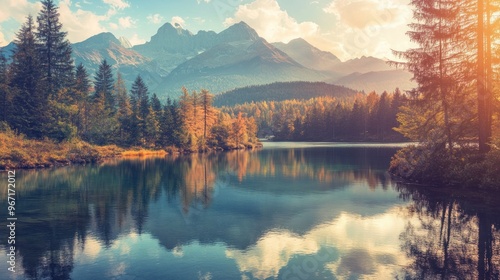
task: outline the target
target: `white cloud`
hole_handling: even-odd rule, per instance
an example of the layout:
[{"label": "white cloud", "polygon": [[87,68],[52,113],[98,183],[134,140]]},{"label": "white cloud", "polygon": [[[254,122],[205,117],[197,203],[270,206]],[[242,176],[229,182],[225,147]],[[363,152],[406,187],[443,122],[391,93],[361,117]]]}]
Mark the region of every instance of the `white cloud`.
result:
[{"label": "white cloud", "polygon": [[308,38],[309,37],[319,35],[319,28],[318,24],[309,21],[301,22],[300,23],[281,8],[276,0],[256,0],[249,4],[239,6],[234,16],[225,20],[224,23],[227,26],[234,24],[241,21],[244,21],[257,31],[258,34],[270,42],[275,42],[280,41],[287,42],[298,37]]},{"label": "white cloud", "polygon": [[112,8],[117,9],[124,9],[130,7],[130,4],[128,2],[121,0],[103,0],[104,3],[110,5]]},{"label": "white cloud", "polygon": [[105,31],[107,30],[101,25],[104,21],[108,20],[108,16],[102,16],[86,10],[78,9],[75,12],[71,11],[70,4],[72,4],[68,1],[61,1],[59,6],[60,20],[63,25],[63,27],[68,33],[68,39],[73,43],[82,41],[92,36]]},{"label": "white cloud", "polygon": [[129,16],[125,17],[121,17],[118,19],[118,23],[121,28],[130,28],[135,26],[136,22],[136,20],[134,20]]},{"label": "white cloud", "polygon": [[185,21],[182,17],[178,16],[174,16],[173,18],[172,16],[171,23],[174,27],[175,26],[178,24],[179,25],[183,28],[185,27]]},{"label": "white cloud", "polygon": [[131,38],[127,38],[131,44],[133,46],[141,44],[144,44],[146,41],[146,39],[140,38],[138,34],[136,32]]},{"label": "white cloud", "polygon": [[203,3],[209,3],[212,1],[210,0],[197,0],[197,2],[198,4]]},{"label": "white cloud", "polygon": [[362,29],[371,26],[387,26],[401,24],[406,16],[411,15],[408,5],[391,1],[361,0],[335,0],[326,7],[324,8],[324,12],[336,15],[340,20],[343,23],[349,27]]},{"label": "white cloud", "polygon": [[[241,272],[251,273],[253,277],[260,279],[277,278],[281,270],[286,267],[295,256],[309,255],[301,264],[303,269],[306,264],[306,260],[310,260],[318,266],[320,262],[324,262],[326,268],[341,279],[356,275],[362,278],[379,279],[392,279],[400,267],[409,262],[398,246],[400,234],[404,229],[406,223],[399,213],[400,209],[395,208],[386,213],[371,217],[362,217],[344,213],[334,220],[314,228],[303,235],[297,235],[285,230],[268,232],[258,240],[255,244],[244,250],[232,249],[226,249],[226,256],[235,260]],[[363,228],[364,230],[352,235],[352,228]],[[320,254],[320,248],[327,249]],[[338,251],[339,257],[335,257]]]},{"label": "white cloud", "polygon": [[8,45],[9,41],[8,43],[5,37],[5,36],[1,30],[0,31],[0,47],[4,47],[4,46]]},{"label": "white cloud", "polygon": [[151,15],[147,16],[148,23],[149,22],[155,24],[161,24],[164,20],[164,18],[159,14],[153,14],[155,15]]},{"label": "white cloud", "polygon": [[114,23],[109,23],[110,28],[114,30],[117,30],[119,28],[118,24]]},{"label": "white cloud", "polygon": [[8,20],[13,19],[18,22],[21,23],[25,22],[27,16],[30,14],[33,16],[36,16],[41,8],[41,3],[37,1],[36,3],[31,3],[26,0],[0,0],[0,23]]}]

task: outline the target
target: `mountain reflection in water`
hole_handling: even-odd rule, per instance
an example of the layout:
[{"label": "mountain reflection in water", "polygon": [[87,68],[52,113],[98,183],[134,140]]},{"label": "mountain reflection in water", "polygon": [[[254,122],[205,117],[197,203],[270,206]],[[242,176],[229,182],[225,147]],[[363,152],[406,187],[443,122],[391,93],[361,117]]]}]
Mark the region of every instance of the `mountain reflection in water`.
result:
[{"label": "mountain reflection in water", "polygon": [[[0,274],[0,279],[320,279],[394,278],[405,279],[499,279],[500,260],[498,195],[489,195],[486,200],[463,199],[464,194],[452,196],[445,192],[396,184],[385,172],[389,161],[396,149],[384,147],[294,147],[158,158],[139,158],[108,161],[101,165],[81,166],[35,171],[18,171],[16,186],[18,223],[16,227],[17,271],[14,275]],[[0,244],[0,261],[6,272],[6,244]],[[1,188],[1,204],[6,205],[6,188]],[[0,219],[6,221],[6,211],[1,211]]]}]

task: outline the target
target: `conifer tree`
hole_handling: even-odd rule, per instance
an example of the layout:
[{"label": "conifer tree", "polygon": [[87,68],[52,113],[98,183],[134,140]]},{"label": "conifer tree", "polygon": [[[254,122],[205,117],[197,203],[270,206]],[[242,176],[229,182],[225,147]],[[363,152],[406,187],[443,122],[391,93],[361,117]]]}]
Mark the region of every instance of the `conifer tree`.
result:
[{"label": "conifer tree", "polygon": [[174,117],[172,107],[172,102],[170,98],[168,98],[166,103],[163,109],[159,124],[160,125],[159,136],[159,146],[164,146],[162,147],[174,145],[173,135],[174,131]]},{"label": "conifer tree", "polygon": [[149,103],[149,91],[141,76],[137,76],[137,77],[132,86],[131,93],[132,116],[131,123],[131,134],[133,139],[132,142],[135,145],[139,145],[144,142],[146,121],[149,111],[150,104]]},{"label": "conifer tree", "polygon": [[115,111],[115,99],[113,95],[113,89],[114,81],[111,66],[107,62],[105,58],[101,63],[94,77],[94,89],[95,93],[94,95],[94,99],[99,99],[103,98],[105,103],[104,102],[105,109],[110,110],[113,114]]},{"label": "conifer tree", "polygon": [[131,139],[130,133],[131,125],[132,108],[131,107],[130,100],[122,75],[118,71],[116,81],[113,88],[114,94],[113,94],[116,98],[117,109],[116,116],[117,120],[119,123],[119,129],[117,143],[123,146],[130,145]]},{"label": "conifer tree", "polygon": [[0,122],[7,122],[7,117],[9,114],[8,110],[9,110],[10,99],[9,92],[8,78],[7,71],[7,60],[1,48],[0,51]]},{"label": "conifer tree", "polygon": [[88,74],[84,66],[80,63],[76,68],[74,90],[74,100],[76,105],[78,109],[78,120],[76,124],[77,129],[80,136],[86,133],[88,126],[89,109],[90,105],[89,104],[90,82]]},{"label": "conifer tree", "polygon": [[[420,46],[417,48],[395,53],[409,62],[403,64],[414,74],[414,79],[418,84],[416,100],[411,106],[421,114],[429,118],[418,127],[419,133],[412,132],[410,126],[416,123],[411,122],[412,116],[401,116],[400,120],[409,120],[411,124],[402,123],[398,130],[407,136],[413,135],[419,137],[415,140],[426,142],[437,147],[448,148],[450,155],[455,143],[459,142],[461,138],[467,136],[473,122],[473,109],[468,105],[472,95],[470,79],[472,75],[467,56],[467,44],[464,44],[460,26],[462,22],[462,6],[464,1],[439,0],[431,1],[419,1],[415,0],[410,3],[414,6],[414,18],[415,22],[410,25],[411,30],[408,34],[411,40]],[[406,109],[402,112],[411,112]]]},{"label": "conifer tree", "polygon": [[49,115],[48,96],[44,90],[42,69],[38,49],[39,47],[36,41],[33,18],[29,15],[27,20],[23,25],[18,33],[14,42],[15,46],[10,67],[11,78],[10,85],[14,92],[14,98],[13,103],[16,104],[17,112],[11,116],[11,126],[20,132],[25,134],[29,137],[38,138],[42,138],[47,135],[49,122]]},{"label": "conifer tree", "polygon": [[59,20],[60,15],[57,7],[52,0],[41,0],[42,8],[37,18],[38,26],[38,30],[36,33],[36,37],[39,43],[38,48],[40,55],[41,64],[43,76],[46,80],[47,90],[50,95],[54,94],[61,89],[72,85],[74,80],[73,71],[72,49],[70,43],[66,38],[67,33],[62,31],[62,25]]}]

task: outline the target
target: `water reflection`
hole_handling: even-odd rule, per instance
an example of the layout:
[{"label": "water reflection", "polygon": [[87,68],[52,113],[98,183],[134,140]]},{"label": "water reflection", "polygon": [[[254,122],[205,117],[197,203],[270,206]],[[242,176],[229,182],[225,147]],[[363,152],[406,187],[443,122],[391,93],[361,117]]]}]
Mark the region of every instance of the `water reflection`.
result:
[{"label": "water reflection", "polygon": [[443,192],[433,189],[421,187],[417,188],[409,186],[398,186],[402,198],[413,201],[406,213],[409,222],[401,235],[402,248],[413,262],[405,269],[406,279],[499,279],[500,275],[500,220],[499,195],[492,193],[462,193],[458,190],[458,195],[450,195],[449,191]]},{"label": "water reflection", "polygon": [[[395,149],[386,148],[316,147],[295,149],[266,149],[259,151],[117,160],[94,166],[80,166],[38,171],[20,171],[17,180],[17,216],[19,220],[17,232],[18,279],[94,279],[108,278],[155,279],[324,279],[393,278],[424,279],[466,277],[489,279],[498,278],[498,218],[493,215],[489,207],[480,208],[448,196],[441,198],[418,189],[396,185],[384,172]],[[5,263],[5,244],[0,244],[0,262]],[[1,204],[5,206],[6,192],[1,189]],[[0,219],[5,220],[5,213],[1,210]]]}]

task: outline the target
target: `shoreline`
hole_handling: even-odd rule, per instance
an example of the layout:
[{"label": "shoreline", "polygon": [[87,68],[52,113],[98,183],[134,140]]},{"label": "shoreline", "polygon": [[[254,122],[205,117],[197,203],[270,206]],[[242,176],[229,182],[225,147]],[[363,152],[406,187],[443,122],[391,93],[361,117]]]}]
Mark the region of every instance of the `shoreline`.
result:
[{"label": "shoreline", "polygon": [[222,147],[210,148],[197,151],[186,150],[174,147],[166,147],[162,149],[149,149],[141,147],[122,148],[115,145],[98,146],[90,144],[81,140],[75,140],[57,143],[50,140],[38,140],[30,139],[11,133],[0,133],[0,171],[4,171],[16,169],[39,169],[68,166],[73,165],[83,165],[102,162],[107,159],[140,157],[152,155],[163,156],[174,154],[188,154],[225,151],[245,149],[255,149],[262,148],[262,143],[249,143],[241,144],[239,147],[222,149]]}]

